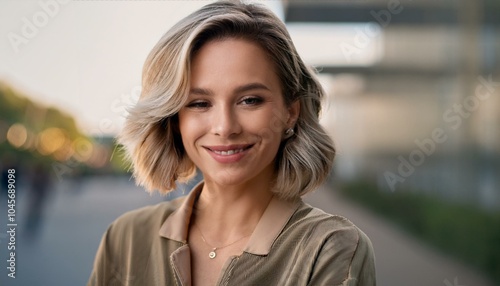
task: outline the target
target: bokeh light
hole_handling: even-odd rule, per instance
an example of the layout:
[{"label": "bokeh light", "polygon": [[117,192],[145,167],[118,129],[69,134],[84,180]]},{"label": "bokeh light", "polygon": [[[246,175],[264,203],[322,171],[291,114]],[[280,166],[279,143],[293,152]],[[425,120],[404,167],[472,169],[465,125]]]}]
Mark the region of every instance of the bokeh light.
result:
[{"label": "bokeh light", "polygon": [[73,141],[72,147],[73,147],[74,152],[73,157],[80,162],[86,162],[92,155],[94,147],[92,142],[86,138],[80,137]]},{"label": "bokeh light", "polygon": [[7,132],[7,139],[11,145],[17,148],[19,148],[26,142],[27,136],[27,131],[25,126],[19,123],[16,123],[11,126]]},{"label": "bokeh light", "polygon": [[49,155],[53,153],[63,146],[68,139],[66,134],[61,128],[49,128],[41,132],[38,137],[38,144],[37,148],[39,152],[43,155]]}]

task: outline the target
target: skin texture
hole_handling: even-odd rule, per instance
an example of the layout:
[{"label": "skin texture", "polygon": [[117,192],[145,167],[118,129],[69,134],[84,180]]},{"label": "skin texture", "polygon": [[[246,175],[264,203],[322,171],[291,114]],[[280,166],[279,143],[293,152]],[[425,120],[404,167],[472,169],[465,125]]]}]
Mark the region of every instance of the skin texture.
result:
[{"label": "skin texture", "polygon": [[[185,105],[179,112],[179,128],[184,147],[189,157],[204,175],[205,183],[192,216],[188,239],[192,255],[192,276],[194,285],[214,285],[224,264],[230,256],[240,255],[272,196],[270,189],[274,176],[274,161],[286,129],[292,127],[297,119],[300,106],[298,102],[285,106],[281,85],[273,64],[266,52],[258,45],[249,41],[240,39],[226,39],[206,43],[193,57],[191,67],[191,90]],[[236,241],[233,245],[218,250],[216,259],[209,259],[208,254],[212,247],[220,247]],[[201,239],[202,234],[206,242]]]}]

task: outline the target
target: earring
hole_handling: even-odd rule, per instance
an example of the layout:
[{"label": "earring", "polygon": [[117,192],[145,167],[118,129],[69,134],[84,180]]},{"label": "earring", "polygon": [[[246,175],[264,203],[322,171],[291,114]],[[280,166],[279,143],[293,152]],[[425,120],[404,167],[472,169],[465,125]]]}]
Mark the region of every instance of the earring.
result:
[{"label": "earring", "polygon": [[295,133],[293,128],[289,128],[285,131],[285,135],[284,138],[287,139],[293,136]]}]

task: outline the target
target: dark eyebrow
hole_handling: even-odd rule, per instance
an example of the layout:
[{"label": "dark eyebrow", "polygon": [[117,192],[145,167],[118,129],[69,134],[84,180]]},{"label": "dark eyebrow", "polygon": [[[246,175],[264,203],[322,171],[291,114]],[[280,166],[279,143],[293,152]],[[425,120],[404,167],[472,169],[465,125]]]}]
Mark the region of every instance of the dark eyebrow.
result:
[{"label": "dark eyebrow", "polygon": [[[264,90],[271,91],[267,86],[261,83],[250,83],[239,87],[233,92],[237,93],[241,93],[253,90]],[[190,89],[189,94],[194,95],[203,95],[210,96],[214,94],[211,90],[203,88],[194,88]]]}]

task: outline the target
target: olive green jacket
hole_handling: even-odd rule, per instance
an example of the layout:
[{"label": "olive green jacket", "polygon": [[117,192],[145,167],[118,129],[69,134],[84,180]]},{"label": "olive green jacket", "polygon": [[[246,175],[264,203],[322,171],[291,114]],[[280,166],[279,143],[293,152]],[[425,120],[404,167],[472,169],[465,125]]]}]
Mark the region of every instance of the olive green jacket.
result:
[{"label": "olive green jacket", "polygon": [[[369,286],[376,285],[373,249],[368,237],[352,223],[343,217],[327,214],[300,201],[290,202],[280,200],[274,197],[262,216],[242,254],[228,258],[220,274],[217,285],[300,285],[352,285]],[[146,207],[125,214],[112,223],[105,233],[98,249],[88,285],[136,285],[140,286],[157,285],[191,285],[190,248],[187,242],[189,222],[195,200],[202,187],[201,183],[185,198]]]}]

